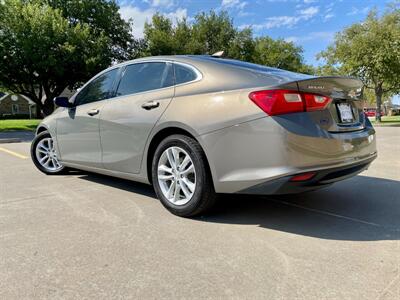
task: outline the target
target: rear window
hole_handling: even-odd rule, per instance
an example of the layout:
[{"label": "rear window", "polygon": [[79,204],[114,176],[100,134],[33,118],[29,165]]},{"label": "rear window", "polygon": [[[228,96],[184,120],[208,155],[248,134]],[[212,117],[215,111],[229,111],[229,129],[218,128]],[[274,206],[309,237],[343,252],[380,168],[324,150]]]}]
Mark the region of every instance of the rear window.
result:
[{"label": "rear window", "polygon": [[176,84],[180,84],[192,81],[197,79],[197,75],[194,70],[188,67],[178,64],[174,64],[175,74],[175,82]]},{"label": "rear window", "polygon": [[256,64],[237,60],[221,58],[216,58],[209,56],[197,56],[202,59],[212,61],[219,64],[228,65],[234,67],[243,68],[255,72],[286,77],[295,80],[308,79],[315,77],[310,75],[299,73],[297,73],[280,69]]}]

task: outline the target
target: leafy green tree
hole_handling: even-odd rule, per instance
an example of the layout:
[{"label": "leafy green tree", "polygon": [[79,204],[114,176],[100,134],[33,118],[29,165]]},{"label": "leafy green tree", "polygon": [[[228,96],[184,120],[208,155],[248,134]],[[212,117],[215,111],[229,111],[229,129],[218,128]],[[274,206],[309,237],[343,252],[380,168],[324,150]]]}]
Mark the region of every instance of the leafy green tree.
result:
[{"label": "leafy green tree", "polygon": [[154,56],[168,54],[179,54],[179,45],[177,45],[175,36],[176,28],[174,28],[170,19],[160,14],[155,14],[152,18],[152,24],[145,23],[144,31],[145,39],[147,42],[147,49],[144,51],[143,56],[150,55]]},{"label": "leafy green tree", "polygon": [[288,42],[282,39],[275,40],[267,36],[262,37],[255,39],[255,49],[253,57],[253,61],[258,64],[266,65],[291,71],[300,72],[305,72],[309,73],[312,72],[304,63],[302,54],[303,50],[300,46],[296,46],[293,42]]},{"label": "leafy green tree", "polygon": [[232,21],[227,12],[223,11],[218,14],[214,11],[207,13],[203,12],[195,16],[195,20],[192,29],[192,38],[190,42],[190,49],[193,54],[212,54],[225,49],[225,54],[229,55],[229,48],[232,41],[235,37],[236,31]]},{"label": "leafy green tree", "polygon": [[119,7],[115,0],[86,0],[82,1],[76,0],[41,0],[42,3],[47,4],[56,9],[61,10],[62,14],[68,21],[70,25],[86,24],[90,27],[92,34],[98,35],[101,34],[105,36],[109,39],[109,47],[110,54],[114,60],[126,60],[129,56],[129,50],[137,46],[137,41],[134,40],[131,30],[131,21],[128,22],[121,18],[119,11]]},{"label": "leafy green tree", "polygon": [[229,57],[245,61],[252,62],[254,61],[255,49],[256,44],[254,40],[252,31],[249,27],[244,29],[236,32],[235,36],[231,42],[230,47],[228,53]]},{"label": "leafy green tree", "polygon": [[[131,37],[122,43],[122,34],[115,37],[95,24],[94,15],[90,17],[88,12],[86,22],[83,16],[74,15],[74,9],[67,8],[71,1],[37,1],[5,0],[0,2],[0,68],[0,85],[11,92],[25,95],[37,104],[39,109],[46,115],[50,114],[54,108],[52,100],[68,87],[73,88],[77,84],[85,81],[99,71],[107,67],[114,61],[127,56]],[[99,5],[98,10],[108,7],[100,4],[107,1],[93,1]],[[125,25],[121,30],[129,31],[130,25]],[[63,14],[63,9],[68,10],[69,17]],[[120,18],[119,14],[113,14],[115,18]],[[121,37],[121,43],[115,42]],[[83,3],[87,1],[73,1]],[[99,13],[99,17],[105,15]],[[65,3],[65,7],[60,6]]]},{"label": "leafy green tree", "polygon": [[353,76],[359,77],[364,83],[366,87],[374,91],[377,108],[377,113],[376,117],[377,121],[381,121],[381,107],[383,95],[388,95],[400,92],[400,10],[394,6],[382,16],[380,18],[376,11],[372,10],[363,22],[354,24],[340,32],[336,35],[334,43],[325,50],[319,54],[319,58],[324,59],[328,65],[342,73]]},{"label": "leafy green tree", "polygon": [[223,50],[226,57],[262,64],[294,71],[314,74],[314,69],[303,62],[303,49],[281,39],[275,40],[269,37],[263,37],[254,39],[251,28],[247,28],[240,30],[234,27],[233,22],[227,13],[223,11],[219,13],[211,11],[208,13],[201,13],[195,16],[194,20],[191,24],[185,19],[180,21],[178,20],[175,25],[165,16],[158,14],[154,15],[151,23],[145,24],[144,34],[147,45],[140,55],[165,55],[188,54],[211,54]]}]

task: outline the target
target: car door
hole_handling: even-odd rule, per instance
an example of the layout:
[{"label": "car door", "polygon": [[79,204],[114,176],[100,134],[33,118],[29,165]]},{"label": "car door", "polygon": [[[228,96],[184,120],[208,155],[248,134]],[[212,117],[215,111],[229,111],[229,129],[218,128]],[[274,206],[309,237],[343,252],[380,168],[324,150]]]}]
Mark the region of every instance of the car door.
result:
[{"label": "car door", "polygon": [[102,167],[101,149],[99,129],[99,115],[106,101],[111,97],[114,83],[119,69],[116,68],[101,74],[86,84],[80,92],[73,97],[74,107],[64,109],[57,119],[57,141],[61,159],[65,163],[69,163],[93,167]]},{"label": "car door", "polygon": [[122,72],[121,78],[116,90],[116,97],[106,103],[102,111],[100,119],[100,131],[102,147],[102,159],[104,168],[115,171],[127,173],[137,173],[140,171],[141,161],[147,139],[151,131],[155,124],[167,107],[174,95],[174,80],[172,62],[154,61],[152,62],[143,62],[127,65]]}]

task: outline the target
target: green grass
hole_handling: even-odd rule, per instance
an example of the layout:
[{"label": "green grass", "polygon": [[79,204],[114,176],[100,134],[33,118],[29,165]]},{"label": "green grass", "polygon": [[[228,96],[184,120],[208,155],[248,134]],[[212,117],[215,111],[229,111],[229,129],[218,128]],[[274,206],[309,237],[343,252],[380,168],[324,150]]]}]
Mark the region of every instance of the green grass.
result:
[{"label": "green grass", "polygon": [[0,120],[0,132],[5,131],[21,130],[25,130],[34,131],[40,122],[42,120],[34,119],[17,119],[15,120],[12,119],[8,120]]},{"label": "green grass", "polygon": [[[382,120],[380,124],[384,125],[399,124],[400,126],[400,116],[382,116]],[[374,124],[379,124],[375,121],[375,117],[370,117],[369,120]]]}]

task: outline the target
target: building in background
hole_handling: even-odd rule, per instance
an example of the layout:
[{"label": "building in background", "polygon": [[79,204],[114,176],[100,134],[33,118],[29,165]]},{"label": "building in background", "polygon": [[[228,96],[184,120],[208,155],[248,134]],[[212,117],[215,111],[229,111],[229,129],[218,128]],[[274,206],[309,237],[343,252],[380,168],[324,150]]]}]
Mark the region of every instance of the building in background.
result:
[{"label": "building in background", "polygon": [[36,112],[37,107],[35,103],[25,96],[21,95],[14,94],[0,93],[0,118],[19,118],[17,117],[26,118],[35,118]]}]

